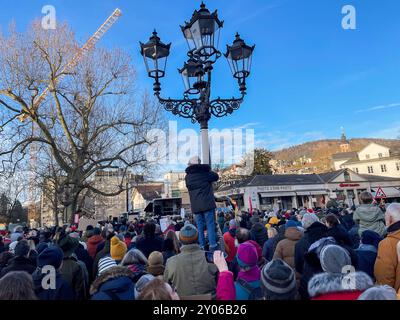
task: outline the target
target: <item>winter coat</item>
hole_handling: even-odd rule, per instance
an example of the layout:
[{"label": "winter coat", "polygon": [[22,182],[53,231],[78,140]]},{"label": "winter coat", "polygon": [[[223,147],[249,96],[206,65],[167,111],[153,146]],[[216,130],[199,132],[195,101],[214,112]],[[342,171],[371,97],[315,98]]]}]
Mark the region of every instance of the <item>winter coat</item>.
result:
[{"label": "winter coat", "polygon": [[250,230],[250,234],[251,240],[253,240],[257,242],[262,248],[265,242],[266,242],[268,238],[268,234],[267,230],[264,225],[258,222],[254,224]]},{"label": "winter coat", "polygon": [[96,254],[93,264],[92,277],[92,279],[93,279],[97,277],[98,271],[98,264],[100,259],[110,254],[110,240],[107,240],[102,243],[99,244],[98,247],[102,244],[105,246]]},{"label": "winter coat", "polygon": [[87,250],[89,255],[94,259],[96,255],[97,247],[99,244],[104,242],[104,238],[100,235],[94,235],[90,237],[87,242]]},{"label": "winter coat", "polygon": [[291,227],[286,229],[285,234],[285,239],[281,240],[277,245],[272,259],[281,259],[294,269],[295,267],[295,245],[302,237],[304,233],[295,227]]},{"label": "winter coat", "polygon": [[327,231],[327,227],[323,224],[319,222],[315,222],[307,229],[306,229],[301,239],[296,243],[295,248],[295,267],[296,271],[302,275],[304,267],[304,257],[312,243],[326,236]]},{"label": "winter coat", "polygon": [[196,214],[216,209],[214,193],[212,183],[218,181],[219,177],[217,173],[211,171],[211,167],[208,165],[198,164],[200,165],[193,165],[189,166],[186,170],[186,176],[185,178],[186,186],[189,192],[190,201],[191,205],[191,211]]},{"label": "winter coat", "polygon": [[262,253],[267,262],[270,262],[272,259],[274,254],[274,250],[276,247],[276,242],[278,239],[279,238],[275,237],[267,240],[264,244]]},{"label": "winter coat", "polygon": [[333,237],[339,245],[344,245],[348,246],[353,247],[354,244],[350,236],[346,230],[343,226],[339,224],[329,229],[327,235]]},{"label": "winter coat", "polygon": [[[235,285],[236,300],[249,300],[250,296],[250,294],[237,280],[234,285]],[[253,287],[252,288],[259,288],[261,283],[260,280],[255,280],[257,281],[251,281],[247,282],[249,286]]]},{"label": "winter coat", "polygon": [[[357,300],[358,298],[364,291],[373,286],[373,281],[368,275],[362,272],[356,272],[349,275],[343,274],[321,273],[314,276],[310,281],[308,285],[308,291],[312,300]],[[343,283],[348,283],[348,286],[344,286]]]},{"label": "winter coat", "polygon": [[75,254],[76,254],[78,260],[82,261],[85,265],[86,269],[89,273],[90,270],[90,277],[88,272],[88,279],[92,279],[92,276],[91,271],[93,268],[93,259],[89,254],[84,248],[82,244],[79,244],[78,248],[75,250]]},{"label": "winter coat", "polygon": [[375,246],[371,245],[362,244],[359,248],[355,250],[358,258],[358,266],[357,271],[361,271],[366,273],[373,279],[375,278],[374,273],[374,267],[377,255],[377,249]]},{"label": "winter coat", "polygon": [[346,215],[342,216],[339,218],[341,223],[346,230],[348,231],[353,227],[355,223],[353,219],[353,214],[344,214]]},{"label": "winter coat", "polygon": [[226,261],[230,263],[231,262],[232,262],[236,255],[237,251],[237,249],[235,245],[235,237],[233,237],[229,231],[223,235],[225,250],[228,256],[227,255]]},{"label": "winter coat", "polygon": [[219,272],[218,282],[216,292],[216,299],[219,300],[227,301],[231,300],[235,300],[236,296],[235,286],[234,284],[233,273],[229,271],[224,271],[220,273]]},{"label": "winter coat", "polygon": [[133,280],[133,274],[128,268],[120,266],[116,266],[107,270],[98,277],[93,283],[90,289],[91,300],[135,300],[135,284]]},{"label": "winter coat", "polygon": [[358,230],[360,237],[363,231],[368,230],[374,231],[381,236],[385,236],[385,221],[384,214],[380,208],[374,205],[370,204],[363,204],[358,207],[354,213],[353,218],[354,222],[359,223],[359,230]]},{"label": "winter coat", "polygon": [[392,287],[397,291],[400,289],[400,263],[398,262],[397,251],[396,247],[400,239],[400,221],[399,221],[388,228],[388,234],[386,238],[379,243],[378,252],[374,268],[374,272],[377,283],[383,285],[388,285]]},{"label": "winter coat", "polygon": [[179,297],[207,294],[211,293],[214,297],[216,289],[216,278],[218,270],[214,264],[207,262],[205,254],[198,244],[192,244],[190,245],[186,245],[181,248],[181,253],[175,256],[170,258],[167,262],[164,274],[164,280],[169,283],[173,284],[176,289]]},{"label": "winter coat", "polygon": [[176,255],[175,251],[173,250],[167,250],[169,251],[164,251],[162,252],[163,256],[164,265],[166,265],[167,260],[172,257]]},{"label": "winter coat", "polygon": [[1,270],[0,278],[4,276],[6,274],[13,271],[24,271],[30,274],[34,272],[36,268],[36,264],[35,264],[28,258],[21,256],[17,256],[8,261],[8,265]]},{"label": "winter coat", "polygon": [[42,273],[42,269],[38,268],[32,275],[34,283],[34,288],[36,296],[41,300],[74,300],[74,293],[69,285],[58,271],[56,273],[56,277],[55,282],[56,288],[54,289],[48,288],[50,289],[44,289],[42,285],[42,280],[48,273]]},{"label": "winter coat", "polygon": [[80,300],[84,299],[86,293],[85,280],[85,276],[84,271],[76,258],[72,256],[68,257],[64,257],[60,272],[65,281],[67,282],[75,294],[75,299]]},{"label": "winter coat", "polygon": [[136,247],[139,250],[148,258],[150,254],[154,251],[158,251],[161,252],[163,247],[163,239],[159,237],[155,236],[157,237],[141,237],[141,238],[137,240]]}]

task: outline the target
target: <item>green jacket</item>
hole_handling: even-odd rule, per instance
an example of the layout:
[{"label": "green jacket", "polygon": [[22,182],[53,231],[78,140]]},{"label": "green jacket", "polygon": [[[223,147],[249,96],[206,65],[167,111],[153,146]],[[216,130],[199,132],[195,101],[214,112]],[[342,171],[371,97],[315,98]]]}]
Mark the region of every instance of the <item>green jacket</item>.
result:
[{"label": "green jacket", "polygon": [[181,248],[181,253],[168,259],[164,273],[164,280],[175,287],[179,296],[183,297],[196,295],[211,294],[215,297],[216,287],[216,279],[218,270],[215,265],[207,262],[205,254],[198,244],[193,244],[189,245],[186,245]]},{"label": "green jacket", "polygon": [[359,224],[359,228],[358,232],[360,236],[366,230],[370,230],[376,232],[383,237],[386,232],[385,221],[385,217],[383,211],[378,207],[374,205],[370,204],[361,204],[356,210],[353,215],[353,220]]}]

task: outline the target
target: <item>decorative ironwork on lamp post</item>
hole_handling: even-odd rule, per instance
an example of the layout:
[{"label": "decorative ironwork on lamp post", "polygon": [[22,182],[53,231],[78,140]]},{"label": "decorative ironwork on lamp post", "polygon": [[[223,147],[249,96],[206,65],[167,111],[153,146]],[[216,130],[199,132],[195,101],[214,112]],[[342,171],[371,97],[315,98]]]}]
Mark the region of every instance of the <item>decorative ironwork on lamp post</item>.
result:
[{"label": "decorative ironwork on lamp post", "polygon": [[202,162],[210,165],[210,153],[208,131],[208,123],[212,116],[220,118],[231,114],[240,107],[246,93],[246,79],[250,74],[252,56],[255,46],[248,46],[237,33],[232,46],[227,45],[227,50],[225,54],[234,78],[237,79],[241,96],[237,98],[233,97],[229,99],[219,98],[211,99],[211,84],[213,65],[222,55],[218,48],[220,30],[223,26],[223,21],[219,20],[217,11],[211,13],[206,7],[202,2],[200,10],[195,10],[190,21],[185,23],[181,28],[189,48],[187,61],[182,68],[178,70],[182,77],[185,87],[183,99],[161,98],[161,88],[160,79],[164,77],[171,44],[163,44],[155,30],[147,43],[140,43],[141,51],[149,77],[154,79],[153,90],[159,101],[167,111],[184,118],[190,119],[194,123],[200,123],[202,142]]}]

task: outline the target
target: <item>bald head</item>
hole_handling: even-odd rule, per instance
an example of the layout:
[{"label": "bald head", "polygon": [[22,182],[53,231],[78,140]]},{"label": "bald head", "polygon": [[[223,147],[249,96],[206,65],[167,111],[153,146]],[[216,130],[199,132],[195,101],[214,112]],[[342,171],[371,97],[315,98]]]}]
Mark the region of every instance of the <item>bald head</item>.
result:
[{"label": "bald head", "polygon": [[400,221],[400,204],[398,203],[392,203],[387,207],[385,215],[386,225],[387,226],[389,226],[399,221]]}]

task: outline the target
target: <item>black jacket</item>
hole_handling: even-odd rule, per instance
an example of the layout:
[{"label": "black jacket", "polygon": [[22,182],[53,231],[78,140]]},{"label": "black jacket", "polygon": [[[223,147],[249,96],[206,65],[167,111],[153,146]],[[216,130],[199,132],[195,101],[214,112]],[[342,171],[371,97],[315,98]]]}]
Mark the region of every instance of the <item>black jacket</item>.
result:
[{"label": "black jacket", "polygon": [[24,271],[30,274],[31,274],[35,271],[36,267],[36,266],[29,258],[17,256],[9,261],[6,267],[2,269],[0,276],[0,278],[2,277],[9,272],[14,271]]},{"label": "black jacket", "polygon": [[341,225],[337,225],[329,229],[327,235],[333,237],[339,245],[345,245],[351,247],[354,245],[352,240],[345,228]]},{"label": "black jacket", "polygon": [[190,199],[192,212],[196,214],[215,209],[216,207],[215,200],[212,183],[218,181],[219,177],[217,173],[211,171],[211,167],[208,165],[198,164],[200,165],[193,165],[189,166],[186,170],[186,174],[185,180],[187,188],[189,192]]},{"label": "black jacket", "polygon": [[158,251],[160,252],[162,251],[163,243],[163,239],[159,237],[155,236],[156,237],[144,237],[144,236],[139,239],[138,239],[136,244],[136,248],[139,250],[148,258],[150,254],[154,251]]},{"label": "black jacket", "polygon": [[254,223],[250,231],[251,240],[253,240],[257,242],[261,247],[263,247],[265,242],[268,240],[268,233],[266,228],[260,223]]}]

